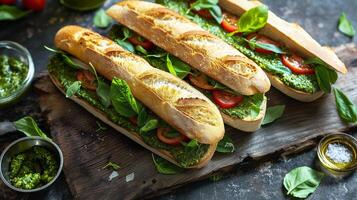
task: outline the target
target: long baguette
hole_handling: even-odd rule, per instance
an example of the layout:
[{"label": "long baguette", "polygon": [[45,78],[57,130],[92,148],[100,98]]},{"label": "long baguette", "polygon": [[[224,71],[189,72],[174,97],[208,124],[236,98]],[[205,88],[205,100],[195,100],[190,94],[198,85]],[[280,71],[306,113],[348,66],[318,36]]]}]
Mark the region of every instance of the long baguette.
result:
[{"label": "long baguette", "polygon": [[[299,25],[294,23],[290,23],[280,18],[270,11],[268,19],[266,26],[259,32],[268,36],[273,39],[283,44],[289,48],[302,55],[306,57],[315,57],[319,58],[327,64],[328,64],[330,68],[338,71],[342,73],[346,73],[347,69],[345,65],[329,47],[323,47],[316,41]],[[248,10],[262,4],[258,1],[236,0],[220,0],[219,5],[225,10],[229,12],[239,16]]]},{"label": "long baguette", "polygon": [[126,26],[148,39],[158,46],[164,49],[214,79],[222,83],[237,92],[244,95],[252,95],[258,93],[266,93],[270,88],[270,81],[261,68],[233,47],[227,44],[217,37],[207,32],[197,25],[179,14],[158,4],[141,1],[123,1],[112,6],[107,12],[113,19]]},{"label": "long baguette", "polygon": [[[125,80],[129,85],[134,96],[174,128],[191,139],[195,139],[199,142],[205,144],[210,144],[210,148],[207,153],[213,154],[211,148],[215,148],[218,142],[223,138],[224,132],[224,127],[223,120],[216,106],[206,97],[198,91],[180,79],[170,74],[154,68],[149,65],[145,60],[131,53],[126,51],[114,42],[88,29],[76,26],[66,26],[58,31],[55,37],[55,45],[59,48],[75,56],[86,63],[92,63],[98,73],[110,80],[116,77]],[[213,155],[205,155],[203,160],[199,164],[209,157]]]}]

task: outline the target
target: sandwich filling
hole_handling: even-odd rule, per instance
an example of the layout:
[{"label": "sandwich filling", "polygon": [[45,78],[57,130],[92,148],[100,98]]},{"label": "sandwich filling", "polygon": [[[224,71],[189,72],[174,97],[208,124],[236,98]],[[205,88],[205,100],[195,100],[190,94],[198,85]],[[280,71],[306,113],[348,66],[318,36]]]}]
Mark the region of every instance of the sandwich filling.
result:
[{"label": "sandwich filling", "polygon": [[[253,37],[239,35],[229,36],[229,32],[234,31],[235,26],[231,26],[225,21],[225,23],[219,24],[209,16],[203,16],[200,11],[193,15],[189,10],[189,4],[187,1],[177,0],[157,0],[155,1],[175,11],[188,18],[199,25],[206,30],[227,42],[256,63],[265,71],[279,78],[280,81],[292,88],[304,92],[312,94],[320,90],[316,76],[312,68],[307,65],[302,64],[303,62],[302,58],[294,54],[289,57],[285,56],[285,57],[273,52],[268,52],[257,48],[254,50],[247,44],[247,40],[253,40],[258,43],[273,44],[275,42],[264,36],[255,33]],[[294,65],[299,62],[299,69]]]},{"label": "sandwich filling", "polygon": [[[208,151],[210,145],[197,143],[197,140],[192,139],[192,140],[177,132],[162,120],[147,109],[139,102],[137,103],[140,108],[140,114],[126,115],[120,114],[117,108],[126,109],[125,107],[112,102],[112,104],[108,106],[100,99],[104,97],[98,95],[98,86],[105,84],[112,87],[113,83],[108,82],[104,77],[98,76],[98,80],[102,80],[97,82],[95,77],[90,70],[78,69],[69,64],[67,58],[60,54],[58,54],[51,58],[48,68],[49,73],[57,79],[61,84],[65,91],[71,90],[76,82],[80,81],[81,87],[77,90],[76,90],[74,95],[79,98],[85,101],[106,115],[108,119],[120,126],[135,134],[139,134],[143,141],[154,148],[169,152],[181,167],[187,168],[198,164]],[[121,92],[116,93],[118,99],[122,100],[128,97],[120,96]],[[147,123],[141,124],[144,118]],[[128,91],[131,95],[130,88],[126,88]],[[99,93],[102,95],[105,93]],[[135,99],[130,101],[136,101]]]},{"label": "sandwich filling", "polygon": [[120,25],[114,25],[109,33],[110,38],[115,41],[124,48],[139,55],[147,61],[154,67],[171,73],[185,80],[198,89],[213,101],[222,112],[230,117],[245,120],[253,120],[257,118],[261,111],[261,107],[263,102],[266,97],[262,94],[257,94],[250,96],[244,96],[233,91],[227,87],[217,82],[211,78],[198,71],[193,69],[188,65],[172,55],[163,50],[144,38],[139,36],[130,30]]}]

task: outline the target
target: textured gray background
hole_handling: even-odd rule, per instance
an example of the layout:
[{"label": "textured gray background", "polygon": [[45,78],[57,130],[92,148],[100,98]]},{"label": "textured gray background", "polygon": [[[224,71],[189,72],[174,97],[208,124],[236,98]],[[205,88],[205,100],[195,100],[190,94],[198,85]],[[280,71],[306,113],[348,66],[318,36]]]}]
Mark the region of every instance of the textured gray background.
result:
[{"label": "textured gray background", "polygon": [[[215,182],[208,180],[190,184],[159,198],[163,200],[170,199],[287,199],[282,188],[282,179],[287,172],[296,167],[305,165],[314,167],[316,151],[314,149],[299,155],[288,158],[276,158],[272,161],[251,162],[238,166],[234,172],[226,175],[222,180]],[[341,12],[345,12],[357,29],[357,0],[265,0],[264,3],[279,16],[291,22],[296,22],[300,24],[318,41],[323,45],[334,46],[357,41],[357,37],[352,40],[337,31],[337,21]],[[79,13],[68,10],[59,5],[58,1],[48,1],[46,11],[32,14],[24,19],[12,22],[0,22],[0,40],[12,40],[21,43],[29,49],[34,59],[37,73],[45,69],[50,54],[44,50],[43,45],[53,46],[52,42],[55,32],[65,24],[76,24],[91,27],[92,23],[93,12]],[[357,199],[357,174],[351,176],[341,180],[326,178],[317,190],[309,199]],[[14,120],[26,114],[31,114],[41,122],[40,116],[36,115],[38,108],[35,104],[35,98],[31,95],[20,102],[17,106],[0,111],[0,120]],[[48,191],[31,195],[20,195],[20,199],[70,199],[71,197],[63,177]],[[14,135],[0,138],[0,142],[12,140],[20,135]],[[116,1],[107,1],[103,7],[107,7]],[[98,30],[104,32],[106,30]]]}]

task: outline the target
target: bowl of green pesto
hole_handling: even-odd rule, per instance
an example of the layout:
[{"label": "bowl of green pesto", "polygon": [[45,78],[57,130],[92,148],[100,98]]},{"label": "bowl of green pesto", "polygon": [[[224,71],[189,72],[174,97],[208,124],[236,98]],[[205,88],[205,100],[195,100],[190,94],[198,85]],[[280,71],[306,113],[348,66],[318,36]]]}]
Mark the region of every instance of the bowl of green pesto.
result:
[{"label": "bowl of green pesto", "polygon": [[2,108],[12,104],[18,101],[24,94],[29,88],[34,77],[35,70],[32,58],[29,52],[26,48],[19,44],[15,42],[9,41],[0,41],[0,108]]},{"label": "bowl of green pesto", "polygon": [[55,182],[61,173],[63,165],[63,155],[59,147],[52,141],[39,137],[25,137],[17,140],[12,143],[2,152],[0,160],[0,177],[5,184],[12,189],[19,192],[34,192],[41,191],[47,188]]}]

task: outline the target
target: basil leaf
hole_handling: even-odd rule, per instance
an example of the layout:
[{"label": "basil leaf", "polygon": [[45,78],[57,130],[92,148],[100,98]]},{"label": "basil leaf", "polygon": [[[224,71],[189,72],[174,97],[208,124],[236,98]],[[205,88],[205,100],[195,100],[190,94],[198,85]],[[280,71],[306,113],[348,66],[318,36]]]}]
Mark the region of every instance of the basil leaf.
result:
[{"label": "basil leaf", "polygon": [[233,153],[235,151],[235,147],[233,143],[233,141],[228,135],[224,135],[223,139],[219,141],[218,146],[217,144],[216,152],[225,153]]},{"label": "basil leaf", "polygon": [[145,108],[143,107],[140,111],[138,115],[137,123],[138,127],[143,127],[148,120],[148,113],[147,113]]},{"label": "basil leaf", "polygon": [[31,12],[29,11],[25,11],[18,9],[16,6],[2,5],[0,7],[0,21],[7,20],[15,20],[23,17],[29,14]]},{"label": "basil leaf", "polygon": [[145,55],[146,55],[149,53],[145,50],[147,49],[144,49],[141,45],[137,45],[136,47],[135,45],[135,50],[136,50],[141,53]]},{"label": "basil leaf", "polygon": [[[326,93],[330,93],[331,91],[331,82],[334,78],[332,77],[330,77],[330,70],[325,67],[319,65],[315,67],[315,72],[317,79],[317,81],[321,90],[322,90]],[[332,80],[330,79],[332,78]]]},{"label": "basil leaf", "polygon": [[66,98],[72,97],[74,95],[80,90],[81,86],[81,82],[80,81],[76,81],[74,82],[70,85],[66,91]]},{"label": "basil leaf", "polygon": [[218,0],[199,0],[192,4],[189,10],[186,12],[190,12],[191,9],[198,10],[196,11],[203,9],[208,9],[208,10],[217,23],[219,24],[222,22],[223,18],[221,9],[218,5]]},{"label": "basil leaf", "polygon": [[295,197],[302,198],[306,198],[309,194],[314,192],[319,185],[321,181],[324,176],[324,174],[315,170],[311,169],[310,167],[304,166],[303,167],[299,167],[292,170],[287,174],[285,175],[283,183],[284,186],[287,191],[287,194]]},{"label": "basil leaf", "polygon": [[143,133],[148,132],[157,128],[158,124],[158,120],[156,119],[151,119],[147,121],[144,126],[140,128],[140,133]]},{"label": "basil leaf", "polygon": [[238,28],[237,31],[227,34],[231,36],[237,33],[242,33],[247,34],[258,31],[266,25],[268,17],[268,9],[265,5],[261,5],[253,8],[245,12],[239,19],[237,23]]},{"label": "basil leaf", "polygon": [[167,54],[166,59],[166,66],[169,72],[174,75],[177,76],[176,72],[172,64],[172,61],[170,59],[169,54]]},{"label": "basil leaf", "polygon": [[334,88],[334,92],[336,105],[337,107],[338,113],[341,119],[346,122],[357,123],[357,108],[343,92],[336,88]]},{"label": "basil leaf", "polygon": [[117,170],[121,168],[117,163],[109,161],[104,167],[101,168],[104,169],[105,169],[109,167],[113,169],[113,170]]},{"label": "basil leaf", "polygon": [[89,66],[78,59],[75,58],[71,56],[66,55],[66,53],[60,50],[53,49],[46,46],[43,47],[49,51],[59,54],[62,56],[64,62],[68,65],[74,69],[87,69],[88,67]]},{"label": "basil leaf", "polygon": [[190,72],[191,71],[191,67],[190,66],[179,59],[175,57],[172,57],[171,59],[171,63],[173,67],[177,77],[181,78],[179,79],[184,79]]},{"label": "basil leaf", "polygon": [[141,105],[137,102],[136,101],[132,94],[130,89],[127,83],[123,80],[116,78],[114,78],[111,85],[110,90],[110,96],[112,103],[113,106],[116,111],[123,116],[127,117],[131,117],[139,113]]},{"label": "basil leaf", "polygon": [[217,5],[213,5],[215,6],[212,6],[209,10],[210,13],[215,20],[218,24],[221,24],[223,20],[222,12],[219,6]]},{"label": "basil leaf", "polygon": [[280,118],[283,114],[285,109],[285,105],[278,105],[274,106],[268,107],[264,118],[262,124],[263,125],[265,125],[271,123]]},{"label": "basil leaf", "polygon": [[116,41],[115,39],[115,42],[126,50],[130,52],[135,52],[134,46],[129,42],[117,39]]},{"label": "basil leaf", "polygon": [[102,9],[98,10],[95,14],[95,15],[93,19],[93,23],[96,27],[101,28],[107,28],[112,22],[113,21],[111,17],[107,15],[104,9]]},{"label": "basil leaf", "polygon": [[199,146],[198,141],[196,139],[192,139],[192,140],[183,146],[190,148],[194,148]]},{"label": "basil leaf", "polygon": [[45,139],[50,140],[52,140],[51,139],[47,137],[47,136],[38,126],[33,118],[29,116],[27,116],[25,117],[20,119],[14,122],[13,123],[17,130],[23,133],[27,136],[31,137],[32,136],[39,136]]},{"label": "basil leaf", "polygon": [[255,50],[257,48],[268,50],[278,54],[285,54],[287,53],[282,50],[282,49],[275,45],[271,44],[262,43],[258,42],[257,41],[255,38],[253,38],[249,40],[245,39],[243,39],[247,42],[251,49]]},{"label": "basil leaf", "polygon": [[153,162],[154,164],[156,169],[160,174],[171,175],[177,174],[183,172],[184,170],[184,169],[177,166],[162,158],[153,154],[152,155]]},{"label": "basil leaf", "polygon": [[167,131],[165,134],[166,137],[171,138],[176,138],[180,136],[181,134],[175,130],[170,130],[172,131]]},{"label": "basil leaf", "polygon": [[100,79],[97,79],[97,87],[96,92],[99,97],[101,102],[104,106],[104,107],[108,108],[111,104],[110,91],[110,87],[107,83]]},{"label": "basil leaf", "polygon": [[342,13],[339,18],[338,30],[344,34],[350,37],[353,37],[354,36],[356,32],[352,24],[347,18],[346,14],[344,13]]},{"label": "basil leaf", "polygon": [[122,28],[124,37],[122,40],[124,41],[132,36],[132,34],[130,30],[126,27],[124,27]]}]

